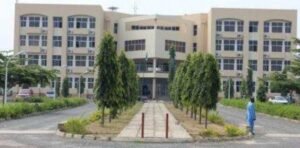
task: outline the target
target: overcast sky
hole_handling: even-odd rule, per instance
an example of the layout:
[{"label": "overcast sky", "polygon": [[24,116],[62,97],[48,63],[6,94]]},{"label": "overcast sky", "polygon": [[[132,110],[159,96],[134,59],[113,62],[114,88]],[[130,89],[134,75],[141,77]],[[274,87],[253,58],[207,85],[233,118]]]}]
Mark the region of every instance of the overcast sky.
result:
[{"label": "overcast sky", "polygon": [[[208,12],[211,7],[241,8],[264,8],[287,9],[297,9],[300,13],[300,0],[136,0],[138,10],[136,11],[140,14],[166,14],[171,15],[197,13],[203,13]],[[0,50],[13,49],[14,25],[14,5],[17,0],[0,0]],[[134,13],[134,0],[19,0],[19,2],[24,3],[46,3],[69,4],[96,4],[101,5],[106,11],[109,6],[114,6],[118,7],[120,12],[130,13]],[[300,29],[298,24],[298,37],[300,33]],[[298,13],[298,20],[300,18]]]}]

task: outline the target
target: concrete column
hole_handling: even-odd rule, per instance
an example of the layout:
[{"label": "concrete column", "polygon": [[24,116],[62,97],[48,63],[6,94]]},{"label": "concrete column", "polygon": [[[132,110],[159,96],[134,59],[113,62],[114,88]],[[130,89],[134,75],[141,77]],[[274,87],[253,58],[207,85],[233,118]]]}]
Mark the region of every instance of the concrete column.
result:
[{"label": "concrete column", "polygon": [[157,59],[153,59],[153,73],[156,74],[156,71]]},{"label": "concrete column", "polygon": [[155,99],[156,97],[156,78],[153,78],[152,89],[152,99]]}]

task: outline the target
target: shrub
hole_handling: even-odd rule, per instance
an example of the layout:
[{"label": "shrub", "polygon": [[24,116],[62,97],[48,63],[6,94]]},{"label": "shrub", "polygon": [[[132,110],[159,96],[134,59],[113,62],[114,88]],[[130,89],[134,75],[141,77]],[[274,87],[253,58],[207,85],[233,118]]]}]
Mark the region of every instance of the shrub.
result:
[{"label": "shrub", "polygon": [[[95,111],[97,112],[93,112],[89,117],[88,120],[91,122],[95,122],[101,119],[102,117],[102,112],[100,111]],[[105,116],[109,114],[108,110],[105,110],[104,114]]]},{"label": "shrub", "polygon": [[220,125],[224,125],[224,119],[219,115],[218,114],[216,111],[211,111],[213,112],[209,112],[208,116],[208,120],[213,123]]},{"label": "shrub", "polygon": [[71,118],[73,119],[69,119],[64,125],[64,130],[65,128],[66,132],[74,134],[84,134],[86,133],[86,129],[85,127],[88,123],[88,121],[80,118]]},{"label": "shrub", "polygon": [[208,128],[208,129],[203,130],[205,131],[200,132],[200,136],[205,137],[220,137],[221,135],[221,134],[217,132],[212,129]]},{"label": "shrub", "polygon": [[239,128],[233,125],[225,125],[225,130],[228,136],[232,137],[241,136],[245,134],[246,133]]}]

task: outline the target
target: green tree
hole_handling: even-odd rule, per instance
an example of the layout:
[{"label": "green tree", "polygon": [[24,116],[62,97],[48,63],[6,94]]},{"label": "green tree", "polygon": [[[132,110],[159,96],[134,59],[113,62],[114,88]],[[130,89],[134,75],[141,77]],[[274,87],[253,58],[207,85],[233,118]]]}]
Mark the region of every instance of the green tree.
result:
[{"label": "green tree", "polygon": [[247,95],[247,84],[245,80],[246,79],[242,79],[241,83],[240,92],[241,98],[245,98]]},{"label": "green tree", "polygon": [[213,55],[209,54],[208,54],[206,55],[205,56],[204,65],[206,65],[204,70],[205,70],[204,82],[205,84],[203,85],[204,87],[203,91],[204,90],[206,91],[206,95],[202,98],[206,101],[205,102],[204,106],[206,111],[205,116],[205,128],[207,128],[207,124],[208,112],[209,109],[215,109],[218,101],[218,93],[220,89],[220,75],[218,67],[217,61]]},{"label": "green tree", "polygon": [[176,68],[176,60],[175,62],[176,53],[174,48],[171,48],[169,51],[170,58],[169,61],[169,68],[168,83],[168,87],[170,93],[171,91],[171,89],[173,81],[175,76]]},{"label": "green tree", "polygon": [[223,92],[224,91],[225,98],[231,99],[229,98],[234,98],[234,83],[232,79],[233,78],[231,78],[227,80],[225,84],[224,88]]},{"label": "green tree", "polygon": [[60,85],[61,87],[60,83],[61,85],[60,79],[56,78],[56,84],[55,88],[56,96],[59,97],[60,95]]},{"label": "green tree", "polygon": [[65,77],[63,80],[62,88],[61,93],[63,97],[68,97],[69,95],[69,81],[68,77]]},{"label": "green tree", "polygon": [[253,71],[250,65],[250,63],[247,71],[247,82],[246,80],[247,84],[247,97],[252,97],[253,92],[254,90],[253,75]]},{"label": "green tree", "polygon": [[98,71],[97,73],[97,77],[96,84],[94,89],[95,95],[98,105],[98,107],[102,109],[102,116],[101,125],[104,126],[105,119],[104,116],[105,108],[109,108],[110,110],[110,117],[116,107],[119,107],[120,94],[121,96],[123,89],[122,91],[120,76],[120,69],[119,64],[117,60],[117,56],[115,48],[114,39],[112,35],[108,33],[106,33],[103,38],[100,46],[96,61],[96,67]]},{"label": "green tree", "polygon": [[267,82],[263,79],[259,79],[259,85],[257,91],[256,98],[262,102],[265,102],[267,99],[266,92],[267,94],[267,88],[265,84]]},{"label": "green tree", "polygon": [[[80,94],[83,94],[84,93],[85,85],[84,79],[83,76],[80,76]],[[79,92],[79,86],[77,89],[77,92]]]}]

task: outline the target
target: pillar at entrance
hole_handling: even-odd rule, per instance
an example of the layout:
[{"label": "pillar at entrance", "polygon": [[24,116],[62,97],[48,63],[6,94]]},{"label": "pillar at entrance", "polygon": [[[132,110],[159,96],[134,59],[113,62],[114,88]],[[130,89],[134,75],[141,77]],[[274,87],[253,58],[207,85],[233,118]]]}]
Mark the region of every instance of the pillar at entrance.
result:
[{"label": "pillar at entrance", "polygon": [[156,97],[156,78],[153,78],[152,92],[152,99],[155,99]]}]

